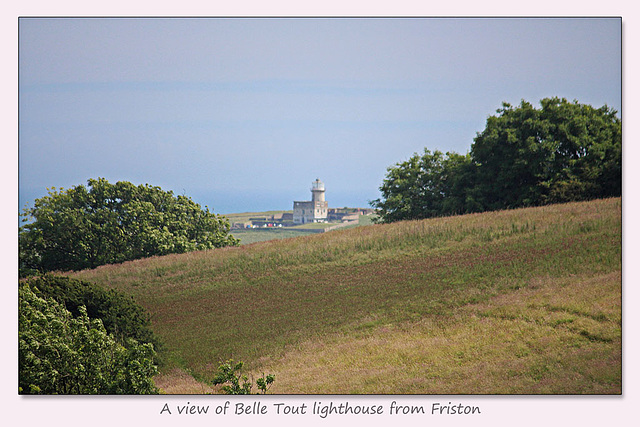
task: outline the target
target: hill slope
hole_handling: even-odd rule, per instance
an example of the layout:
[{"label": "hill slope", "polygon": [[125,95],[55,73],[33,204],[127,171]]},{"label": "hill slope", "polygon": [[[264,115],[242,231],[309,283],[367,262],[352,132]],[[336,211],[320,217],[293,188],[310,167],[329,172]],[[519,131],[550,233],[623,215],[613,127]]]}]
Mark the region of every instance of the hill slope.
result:
[{"label": "hill slope", "polygon": [[194,253],[145,259],[72,274],[77,277],[110,286],[129,293],[152,313],[153,330],[165,341],[169,361],[157,383],[168,392],[197,393],[209,390],[184,373],[189,370],[196,379],[211,379],[219,362],[228,359],[242,360],[257,373],[268,372],[276,374],[273,393],[481,393],[621,393],[621,199],[586,202],[354,228],[310,236]]}]

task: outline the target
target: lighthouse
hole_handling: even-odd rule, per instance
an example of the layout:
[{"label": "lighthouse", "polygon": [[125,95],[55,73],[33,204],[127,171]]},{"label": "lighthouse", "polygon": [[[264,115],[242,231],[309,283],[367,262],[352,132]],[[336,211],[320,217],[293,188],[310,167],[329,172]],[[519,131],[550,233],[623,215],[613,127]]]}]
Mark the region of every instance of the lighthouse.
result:
[{"label": "lighthouse", "polygon": [[312,197],[312,201],[294,201],[294,208],[293,219],[295,224],[303,224],[313,222],[326,222],[328,213],[328,203],[325,199],[325,188],[324,184],[320,179],[316,179],[312,184],[311,189]]}]

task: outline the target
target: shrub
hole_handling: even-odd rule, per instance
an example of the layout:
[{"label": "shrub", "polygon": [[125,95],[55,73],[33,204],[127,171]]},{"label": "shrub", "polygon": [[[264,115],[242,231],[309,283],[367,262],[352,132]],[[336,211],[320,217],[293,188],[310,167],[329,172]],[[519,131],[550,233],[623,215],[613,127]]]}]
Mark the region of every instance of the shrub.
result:
[{"label": "shrub", "polygon": [[[222,386],[222,390],[227,394],[238,395],[244,395],[251,394],[251,390],[253,385],[246,375],[239,374],[243,366],[243,362],[234,363],[232,359],[219,366],[218,371],[213,381],[213,385],[226,384]],[[257,387],[264,395],[275,380],[275,376],[271,374],[266,375],[264,375],[256,380]]]},{"label": "shrub", "polygon": [[89,282],[48,274],[38,277],[31,277],[20,282],[20,286],[28,285],[35,294],[44,299],[52,298],[68,310],[76,317],[80,315],[83,307],[90,319],[100,319],[108,333],[112,334],[121,344],[126,345],[130,338],[142,343],[152,343],[157,350],[159,343],[150,328],[150,320],[146,311],[129,296],[113,290],[108,290],[98,285]]},{"label": "shrub", "polygon": [[155,352],[151,344],[138,344],[135,340],[129,339],[126,347],[118,343],[112,335],[108,333],[99,319],[90,319],[84,306],[78,307],[79,315],[75,317],[59,303],[52,298],[46,299],[37,296],[28,285],[19,287],[19,394],[156,394],[157,390],[151,378],[158,372],[153,362]]}]

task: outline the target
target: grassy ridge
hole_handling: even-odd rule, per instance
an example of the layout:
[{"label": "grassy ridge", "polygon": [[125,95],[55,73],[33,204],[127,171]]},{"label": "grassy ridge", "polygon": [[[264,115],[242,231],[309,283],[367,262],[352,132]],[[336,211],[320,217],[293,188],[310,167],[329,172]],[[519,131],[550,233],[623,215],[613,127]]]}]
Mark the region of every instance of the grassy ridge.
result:
[{"label": "grassy ridge", "polygon": [[257,372],[269,369],[279,377],[272,390],[278,393],[619,393],[621,389],[620,340],[621,199],[606,200],[362,227],[247,246],[141,260],[73,274],[133,294],[153,315],[153,329],[162,337],[171,353],[167,373],[177,367],[188,369],[197,378],[210,378],[219,361],[229,358],[243,360]]}]

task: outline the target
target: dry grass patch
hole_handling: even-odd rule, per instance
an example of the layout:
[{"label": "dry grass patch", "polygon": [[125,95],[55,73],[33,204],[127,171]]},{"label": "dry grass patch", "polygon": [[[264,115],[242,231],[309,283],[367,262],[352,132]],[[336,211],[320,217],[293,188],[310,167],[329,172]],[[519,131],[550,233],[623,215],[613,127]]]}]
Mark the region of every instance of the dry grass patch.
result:
[{"label": "dry grass patch", "polygon": [[621,393],[621,347],[620,272],[589,278],[581,278],[536,280],[537,286],[497,296],[484,303],[460,307],[451,317],[432,316],[416,323],[379,326],[359,338],[346,335],[310,340],[278,360],[264,362],[260,370],[275,373],[277,380],[272,389],[273,393],[334,394],[352,393],[377,394],[615,394]]},{"label": "dry grass patch", "polygon": [[176,367],[169,372],[154,377],[154,382],[162,394],[211,394],[218,393],[216,389],[194,379],[194,377],[183,370]]}]

